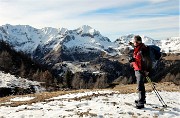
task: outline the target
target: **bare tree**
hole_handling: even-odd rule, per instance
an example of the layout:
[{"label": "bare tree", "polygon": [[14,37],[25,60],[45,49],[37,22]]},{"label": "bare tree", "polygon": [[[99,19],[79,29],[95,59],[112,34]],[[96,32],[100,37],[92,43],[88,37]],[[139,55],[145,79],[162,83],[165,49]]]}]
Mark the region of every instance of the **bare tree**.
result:
[{"label": "bare tree", "polygon": [[12,66],[12,58],[10,54],[6,51],[2,51],[0,55],[0,66],[6,70],[11,68]]},{"label": "bare tree", "polygon": [[25,77],[25,72],[26,72],[24,63],[22,62],[19,70],[20,72],[20,77]]},{"label": "bare tree", "polygon": [[107,79],[108,81],[108,79],[106,74],[101,75],[99,78],[97,78],[96,84],[95,82],[94,88],[106,88],[108,85]]}]

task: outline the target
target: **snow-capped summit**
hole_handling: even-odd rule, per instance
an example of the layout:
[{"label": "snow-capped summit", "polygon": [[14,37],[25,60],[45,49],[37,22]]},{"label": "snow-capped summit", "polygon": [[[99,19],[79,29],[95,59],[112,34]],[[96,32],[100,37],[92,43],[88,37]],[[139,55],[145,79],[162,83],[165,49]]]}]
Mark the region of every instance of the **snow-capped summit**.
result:
[{"label": "snow-capped summit", "polygon": [[59,34],[63,35],[67,34],[68,30],[67,28],[60,28],[59,30]]},{"label": "snow-capped summit", "polygon": [[87,25],[83,25],[83,26],[78,28],[77,30],[76,28],[77,33],[81,34],[81,35],[85,34],[89,34],[93,36],[93,35],[97,35],[101,33],[100,32]]},{"label": "snow-capped summit", "polygon": [[180,53],[180,37],[172,37],[170,38],[169,38],[165,40],[161,40],[161,42],[160,47],[161,47],[163,52],[169,52]]},{"label": "snow-capped summit", "polygon": [[[128,43],[133,41],[134,37],[135,36],[137,35],[131,34],[128,35],[122,36],[115,41],[115,43],[126,45],[128,45]],[[143,36],[140,35],[142,39],[142,42],[146,44],[147,45],[157,45],[157,43],[158,41],[146,36],[142,35]]]},{"label": "snow-capped summit", "polygon": [[142,35],[144,36],[140,36],[142,37],[142,42],[146,44],[147,45],[157,45],[157,41],[149,37]]},{"label": "snow-capped summit", "polygon": [[[160,47],[163,53],[164,52],[169,53],[169,52],[172,53],[180,53],[180,37],[173,37],[163,40],[155,40],[149,37],[142,35],[142,36],[140,35],[142,39],[142,42],[147,45],[156,45]],[[116,44],[119,45],[119,48],[123,48],[127,46],[128,46],[128,44],[131,40],[132,42],[135,35],[134,34],[130,34],[128,35],[122,36],[115,41]]]},{"label": "snow-capped summit", "polygon": [[40,34],[39,30],[27,25],[17,25],[15,26],[7,24],[8,25],[4,25],[0,27],[1,40],[3,40],[11,44],[15,49],[19,51],[23,51],[29,53],[36,49],[36,48],[38,45],[41,39],[40,40],[40,35],[38,34]]},{"label": "snow-capped summit", "polygon": [[42,33],[44,33],[46,35],[50,35],[57,34],[58,33],[58,29],[49,27],[46,27],[41,29]]},{"label": "snow-capped summit", "polygon": [[132,41],[135,35],[134,34],[130,34],[128,35],[122,36],[115,40],[115,43],[120,44],[127,44],[131,41]]}]

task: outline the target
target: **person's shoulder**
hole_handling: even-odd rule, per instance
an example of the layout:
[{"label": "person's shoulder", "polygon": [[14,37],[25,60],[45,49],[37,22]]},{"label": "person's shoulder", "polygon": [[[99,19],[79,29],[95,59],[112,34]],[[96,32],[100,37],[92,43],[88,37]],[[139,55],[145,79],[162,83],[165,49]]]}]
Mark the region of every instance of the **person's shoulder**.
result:
[{"label": "person's shoulder", "polygon": [[142,44],[142,48],[140,49],[147,50],[148,50],[148,46],[143,43]]}]

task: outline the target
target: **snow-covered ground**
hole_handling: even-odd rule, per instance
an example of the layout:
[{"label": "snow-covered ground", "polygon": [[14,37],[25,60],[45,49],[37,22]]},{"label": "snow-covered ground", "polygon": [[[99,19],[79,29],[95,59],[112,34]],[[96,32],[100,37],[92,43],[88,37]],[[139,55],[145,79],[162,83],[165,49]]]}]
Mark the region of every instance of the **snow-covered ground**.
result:
[{"label": "snow-covered ground", "polygon": [[14,97],[16,98],[12,98],[11,101],[28,101],[34,99],[36,97]]},{"label": "snow-covered ground", "polygon": [[3,73],[5,72],[0,71],[0,88],[3,87],[7,88],[11,88],[18,87],[26,89],[31,87],[33,85],[35,88],[36,92],[41,92],[45,90],[43,87],[41,87],[39,82],[35,81],[31,81],[24,78],[19,77],[15,77],[15,76],[8,73]]},{"label": "snow-covered ground", "polygon": [[[133,107],[134,103],[134,101],[137,97],[137,93],[127,94],[121,94],[116,91],[106,90],[100,90],[102,91],[97,91],[85,92],[79,93],[67,94],[52,98],[48,99],[44,102],[34,103],[30,105],[23,105],[16,107],[1,106],[0,109],[0,118],[68,118],[66,117],[75,118],[83,117],[86,118],[119,118],[126,117],[124,118],[135,117],[160,117],[158,118],[180,117],[180,92],[160,92],[160,94],[163,98],[166,103],[167,103],[168,107],[164,109],[161,109],[161,104],[156,96],[154,92],[147,93],[147,103],[143,109],[137,109]],[[26,97],[25,98],[21,97],[22,98],[13,98],[20,101],[25,100],[23,99],[28,100],[26,95]]]}]

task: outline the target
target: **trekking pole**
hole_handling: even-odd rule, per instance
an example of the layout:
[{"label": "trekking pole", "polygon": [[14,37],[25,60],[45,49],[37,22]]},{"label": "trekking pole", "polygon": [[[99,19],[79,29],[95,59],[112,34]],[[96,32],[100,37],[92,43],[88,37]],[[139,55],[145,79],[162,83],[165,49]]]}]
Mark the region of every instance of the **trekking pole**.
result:
[{"label": "trekking pole", "polygon": [[147,81],[150,83],[156,95],[163,106],[165,109],[167,107],[166,103],[164,101],[155,87],[155,86],[152,82],[150,78],[147,76],[146,77]]},{"label": "trekking pole", "polygon": [[151,83],[151,85],[156,95],[163,106],[163,107],[167,107],[167,106],[164,101],[155,87],[155,86],[151,81],[149,77],[146,77],[149,83]]}]

